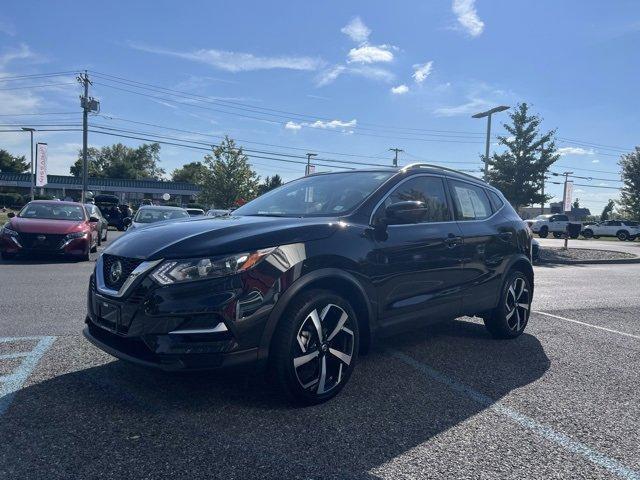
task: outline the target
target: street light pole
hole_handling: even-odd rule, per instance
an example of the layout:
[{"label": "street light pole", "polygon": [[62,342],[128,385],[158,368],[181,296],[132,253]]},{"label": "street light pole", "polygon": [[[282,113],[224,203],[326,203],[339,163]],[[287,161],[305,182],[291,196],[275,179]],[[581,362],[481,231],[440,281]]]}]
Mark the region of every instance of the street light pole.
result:
[{"label": "street light pole", "polygon": [[484,178],[486,181],[488,174],[489,159],[490,147],[491,125],[491,118],[493,113],[497,113],[506,110],[510,108],[509,106],[498,106],[487,111],[478,113],[473,115],[472,114],[472,118],[480,118],[487,117],[487,124],[486,141],[484,161]]},{"label": "street light pole", "polygon": [[22,127],[22,130],[30,132],[30,146],[31,150],[30,155],[31,165],[30,170],[31,174],[30,183],[30,193],[31,201],[35,200],[34,199],[34,185],[35,181],[34,172],[34,159],[33,138],[33,134],[35,130],[34,128]]},{"label": "street light pole", "polygon": [[305,176],[306,176],[310,175],[311,165],[310,160],[311,162],[311,158],[317,156],[317,154],[313,153],[307,153],[307,163],[305,171]]}]

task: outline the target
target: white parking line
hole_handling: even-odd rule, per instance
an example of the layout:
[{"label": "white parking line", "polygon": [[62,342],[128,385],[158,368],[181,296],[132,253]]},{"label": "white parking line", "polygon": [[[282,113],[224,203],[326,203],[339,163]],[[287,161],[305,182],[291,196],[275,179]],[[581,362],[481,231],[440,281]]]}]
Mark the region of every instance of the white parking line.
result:
[{"label": "white parking line", "polygon": [[540,314],[565,321],[574,323],[592,328],[601,330],[620,335],[640,340],[640,335],[636,335],[596,325],[572,319],[540,311],[532,311],[532,313]]},{"label": "white parking line", "polygon": [[552,442],[566,450],[581,456],[590,462],[604,468],[610,472],[626,480],[640,480],[640,472],[634,470],[598,451],[540,422],[496,401],[492,398],[471,388],[453,379],[425,364],[399,351],[391,351],[392,355],[406,364],[416,369],[427,377],[444,385],[498,414],[508,418],[522,427]]},{"label": "white parking line", "polygon": [[0,378],[0,416],[4,414],[11,404],[15,394],[22,386],[36,366],[40,359],[53,343],[57,337],[49,336],[43,337],[20,337],[8,337],[0,338],[0,343],[21,342],[25,340],[38,340],[37,344],[31,351],[18,354],[7,354],[0,357],[0,359],[5,358],[15,358],[24,357],[24,359],[12,374],[7,375]]}]

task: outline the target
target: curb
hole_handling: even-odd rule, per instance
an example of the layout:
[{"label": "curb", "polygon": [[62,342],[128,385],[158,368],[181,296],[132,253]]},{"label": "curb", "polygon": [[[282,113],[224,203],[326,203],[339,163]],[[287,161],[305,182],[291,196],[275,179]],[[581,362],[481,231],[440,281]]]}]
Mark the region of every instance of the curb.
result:
[{"label": "curb", "polygon": [[538,260],[534,262],[534,265],[541,265],[548,264],[555,265],[559,264],[566,265],[587,265],[610,264],[640,264],[640,256],[635,258],[623,259],[605,259],[583,260],[559,260],[555,261],[549,260]]}]

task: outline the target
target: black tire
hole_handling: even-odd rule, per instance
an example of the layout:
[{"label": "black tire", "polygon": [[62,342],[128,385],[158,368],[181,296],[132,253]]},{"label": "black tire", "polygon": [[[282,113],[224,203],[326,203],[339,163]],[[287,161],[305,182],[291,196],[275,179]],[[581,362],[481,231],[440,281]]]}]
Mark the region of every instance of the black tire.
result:
[{"label": "black tire", "polygon": [[562,238],[563,234],[559,232],[553,232],[553,237],[557,239]]},{"label": "black tire", "polygon": [[490,315],[484,318],[484,322],[487,329],[494,338],[507,339],[515,338],[521,335],[526,327],[529,318],[531,305],[531,294],[532,290],[529,278],[521,271],[517,270],[512,270],[507,275],[501,290],[499,305],[492,311]]},{"label": "black tire", "polygon": [[594,237],[593,232],[591,229],[586,229],[582,232],[582,236],[586,239],[589,239]]},{"label": "black tire", "polygon": [[632,241],[631,242],[635,241],[637,237],[635,236],[629,236],[628,241]]},{"label": "black tire", "polygon": [[[102,240],[102,236],[100,231],[98,237],[97,242],[97,246],[101,246]],[[96,249],[97,251],[97,248]]]},{"label": "black tire", "polygon": [[[274,382],[288,399],[299,405],[310,405],[324,402],[338,394],[347,382],[356,364],[359,345],[358,321],[354,311],[348,301],[333,292],[325,290],[312,290],[303,293],[293,301],[281,318],[271,343],[269,373]],[[348,316],[343,321],[343,315]]]},{"label": "black tire", "polygon": [[102,242],[107,242],[108,238],[108,228],[105,228],[104,231],[104,235],[102,239]]},{"label": "black tire", "polygon": [[571,237],[569,238],[573,239],[577,239],[579,238],[579,234],[573,234],[569,236]]},{"label": "black tire", "polygon": [[540,238],[547,238],[548,234],[548,228],[546,227],[542,227],[539,231],[540,232],[538,234]]},{"label": "black tire", "polygon": [[622,231],[618,231],[616,235],[619,240],[622,241],[626,241],[629,237],[630,236],[629,233],[625,230],[620,230]]}]

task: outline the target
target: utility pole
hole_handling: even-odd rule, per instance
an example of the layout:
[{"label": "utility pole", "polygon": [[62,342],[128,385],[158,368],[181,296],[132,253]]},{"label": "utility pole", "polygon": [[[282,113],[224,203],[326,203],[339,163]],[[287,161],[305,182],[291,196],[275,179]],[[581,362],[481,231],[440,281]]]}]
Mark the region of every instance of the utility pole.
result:
[{"label": "utility pole", "polygon": [[[545,202],[545,195],[544,191],[545,187],[546,172],[546,168],[542,173],[541,195],[542,197],[540,214],[544,214]],[[545,151],[544,150],[544,142],[542,142],[541,145],[541,160],[544,160]]]},{"label": "utility pole", "polygon": [[33,134],[35,130],[34,128],[22,127],[22,130],[30,132],[31,148],[31,156],[30,154],[31,162],[31,168],[30,189],[30,193],[31,201],[35,200],[34,199],[34,193],[35,189],[34,186],[35,182],[34,169],[34,155],[33,138]]},{"label": "utility pole", "polygon": [[93,98],[89,96],[89,85],[92,84],[88,76],[87,70],[85,70],[84,74],[80,74],[76,79],[84,86],[84,95],[80,97],[81,101],[81,106],[83,110],[83,160],[82,181],[81,202],[85,204],[86,197],[86,193],[88,189],[88,159],[87,155],[88,141],[88,114],[90,113],[99,111],[99,102]]},{"label": "utility pole", "polygon": [[311,158],[317,156],[317,154],[313,153],[306,153],[307,157],[307,163],[305,171],[305,176],[306,176],[310,175],[311,171]]},{"label": "utility pole", "polygon": [[389,151],[394,151],[395,153],[395,157],[393,161],[393,166],[396,167],[398,166],[398,153],[401,152],[405,152],[401,149],[397,148],[389,148]]},{"label": "utility pole", "polygon": [[510,108],[509,106],[498,106],[490,110],[472,115],[472,118],[480,118],[487,117],[487,125],[486,140],[484,162],[484,180],[486,181],[488,176],[489,164],[490,143],[491,129],[491,118],[493,113],[497,113],[506,110]]}]

